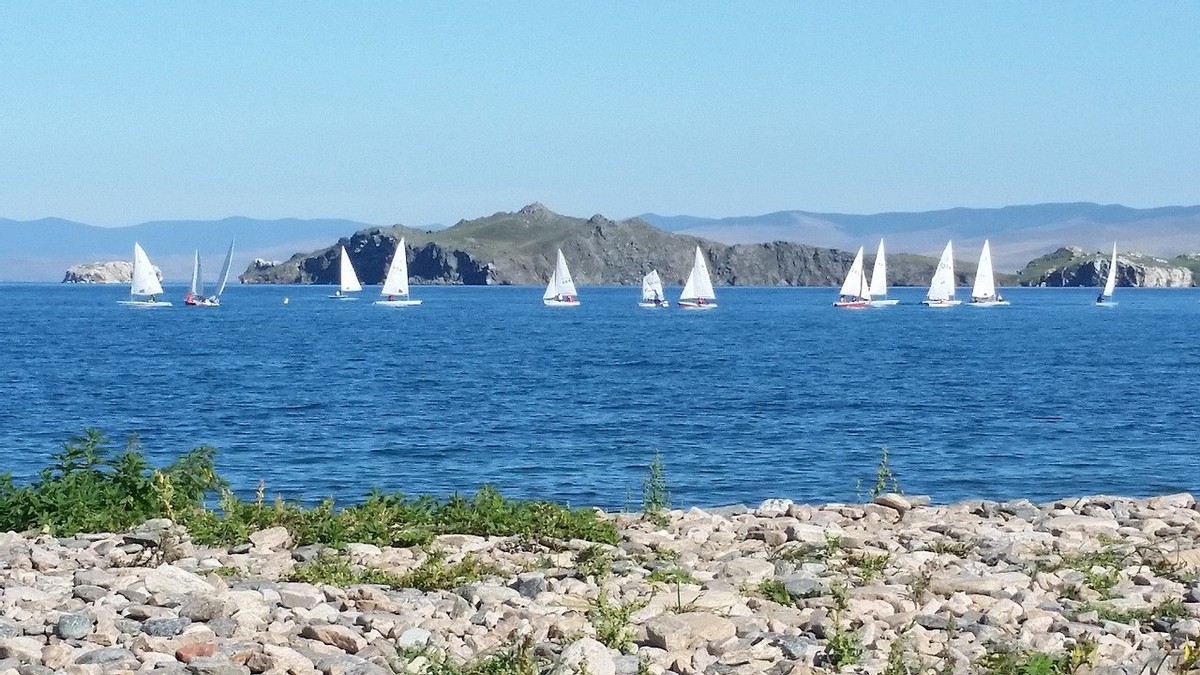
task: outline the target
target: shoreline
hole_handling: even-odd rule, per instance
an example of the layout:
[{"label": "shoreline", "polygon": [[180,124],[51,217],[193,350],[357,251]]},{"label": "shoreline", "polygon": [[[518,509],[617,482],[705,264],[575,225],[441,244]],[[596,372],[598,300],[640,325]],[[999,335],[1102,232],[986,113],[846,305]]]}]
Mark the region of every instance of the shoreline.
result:
[{"label": "shoreline", "polygon": [[293,546],[291,533],[281,526],[258,530],[231,546],[203,547],[170,521],[156,518],[123,534],[0,534],[0,673],[105,673],[138,670],[168,673],[527,673],[786,673],[1020,672],[1032,663],[1047,673],[1111,673],[1192,667],[1200,656],[1200,511],[1192,494],[1136,498],[1095,495],[1047,502],[970,500],[943,505],[888,492],[865,504],[803,504],[771,499],[752,509],[739,505],[644,514],[601,514],[617,528],[617,545],[536,537],[439,534],[426,544],[399,548],[350,542],[338,550],[319,545]]}]

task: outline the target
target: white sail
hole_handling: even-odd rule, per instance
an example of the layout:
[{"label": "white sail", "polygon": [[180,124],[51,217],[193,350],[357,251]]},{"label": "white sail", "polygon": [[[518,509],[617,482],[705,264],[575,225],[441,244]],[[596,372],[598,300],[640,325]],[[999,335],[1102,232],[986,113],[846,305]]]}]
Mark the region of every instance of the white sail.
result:
[{"label": "white sail", "polygon": [[1116,244],[1114,241],[1112,256],[1102,296],[1109,299],[1114,293],[1116,283],[1117,261],[1117,255]]},{"label": "white sail", "polygon": [[152,296],[162,294],[163,288],[146,253],[139,244],[135,242],[134,253],[134,258],[131,287],[131,295],[137,295]]},{"label": "white sail", "polygon": [[575,285],[573,281],[564,256],[560,248],[557,252],[557,258],[555,272],[552,278],[556,295],[561,296],[569,296],[573,297],[578,295]]},{"label": "white sail", "polygon": [[407,252],[405,241],[402,237],[398,244],[385,279],[381,294],[385,296],[409,296],[409,284],[407,260]]},{"label": "white sail", "polygon": [[993,299],[996,295],[996,289],[994,281],[994,273],[989,242],[985,240],[981,252],[972,292],[972,299]]},{"label": "white sail", "polygon": [[644,276],[642,283],[642,301],[647,302],[660,302],[665,299],[665,295],[661,279],[656,270],[652,270]]},{"label": "white sail", "polygon": [[869,293],[871,297],[885,297],[888,293],[885,252],[884,243],[881,238],[877,251],[870,281]]},{"label": "white sail", "polygon": [[226,287],[231,269],[232,260],[234,249],[234,243],[232,240],[230,245],[220,271],[218,282],[214,297],[219,298],[223,293]]},{"label": "white sail", "polygon": [[926,299],[933,301],[946,301],[954,299],[955,287],[952,242],[948,242],[942,254],[932,279]]},{"label": "white sail", "polygon": [[346,249],[341,246],[340,263],[340,291],[344,293],[361,291],[362,287],[349,258]]},{"label": "white sail", "polygon": [[865,276],[863,258],[864,248],[860,247],[857,252],[846,278],[840,290],[840,295],[849,297],[870,300],[870,291]]},{"label": "white sail", "polygon": [[554,299],[557,295],[557,286],[556,271],[552,271],[550,278],[543,296],[544,300]]},{"label": "white sail", "polygon": [[681,297],[681,301],[702,299],[709,300],[715,300],[715,295],[705,258],[698,245],[695,250],[694,265],[685,284]]},{"label": "white sail", "polygon": [[193,273],[189,292],[191,296],[202,296],[203,292],[203,287],[201,265],[198,249],[195,253]]}]

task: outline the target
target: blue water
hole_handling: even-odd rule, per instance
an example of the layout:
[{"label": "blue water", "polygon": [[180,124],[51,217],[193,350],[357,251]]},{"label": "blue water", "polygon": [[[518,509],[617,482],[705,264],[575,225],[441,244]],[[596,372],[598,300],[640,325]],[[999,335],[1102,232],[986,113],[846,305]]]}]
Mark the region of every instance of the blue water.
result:
[{"label": "blue water", "polygon": [[[932,310],[912,304],[871,311],[833,310],[833,289],[719,288],[721,308],[703,313],[638,309],[635,288],[584,288],[580,309],[544,308],[540,288],[416,287],[424,306],[400,310],[326,300],[327,287],[233,287],[221,309],[132,310],[115,304],[126,292],[118,287],[0,284],[1,468],[27,478],[63,441],[87,427],[101,428],[117,442],[136,432],[151,460],[160,463],[198,444],[217,446],[219,468],[241,494],[252,494],[259,480],[290,497],[354,499],[371,488],[443,495],[493,482],[506,494],[617,508],[640,504],[642,479],[655,448],[662,452],[676,505],[711,505],[783,496],[805,501],[852,500],[857,478],[871,486],[881,446],[887,446],[904,491],[948,501],[971,497],[1043,499],[1093,493],[1141,495],[1199,489],[1196,383],[1200,381],[1200,291],[1119,289],[1117,308],[1093,307],[1095,289],[1010,289],[1011,308]],[[897,289],[893,297],[916,304],[923,289]],[[176,301],[184,289],[167,288]]]}]

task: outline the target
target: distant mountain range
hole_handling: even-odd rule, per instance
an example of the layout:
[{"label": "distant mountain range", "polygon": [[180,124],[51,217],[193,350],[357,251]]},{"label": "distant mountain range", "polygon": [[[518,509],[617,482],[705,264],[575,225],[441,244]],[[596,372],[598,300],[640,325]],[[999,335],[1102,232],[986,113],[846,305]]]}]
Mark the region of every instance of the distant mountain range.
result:
[{"label": "distant mountain range", "polygon": [[134,241],[140,242],[169,281],[190,278],[193,252],[197,250],[210,261],[208,267],[215,270],[232,239],[236,239],[235,269],[242,269],[254,258],[276,259],[288,257],[297,250],[311,249],[343,235],[371,225],[344,219],[296,219],[262,220],[240,217],[233,217],[214,221],[181,220],[149,222],[127,227],[106,228],[55,218],[26,221],[0,219],[0,281],[61,281],[66,268],[76,264],[107,260],[131,260]]},{"label": "distant mountain range", "polygon": [[755,216],[716,218],[646,214],[639,217],[662,229],[711,239],[729,244],[775,241],[794,241],[816,246],[853,250],[864,244],[870,250],[881,237],[887,240],[889,250],[936,256],[950,238],[963,256],[980,248],[984,239],[990,239],[994,262],[1000,270],[1016,270],[1035,257],[1071,244],[1090,250],[1108,250],[1115,240],[1123,251],[1139,251],[1151,255],[1172,257],[1185,251],[1200,251],[1200,206],[1173,206],[1144,209],[1081,202],[1012,206],[1000,208],[956,208],[939,211],[858,215],[796,211],[784,211]]}]

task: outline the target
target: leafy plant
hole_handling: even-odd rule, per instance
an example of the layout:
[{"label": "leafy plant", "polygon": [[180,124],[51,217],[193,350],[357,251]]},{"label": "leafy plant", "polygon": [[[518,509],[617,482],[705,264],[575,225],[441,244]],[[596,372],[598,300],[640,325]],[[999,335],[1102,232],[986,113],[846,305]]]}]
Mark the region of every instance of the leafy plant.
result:
[{"label": "leafy plant", "polygon": [[794,602],[790,594],[783,583],[776,579],[763,579],[755,589],[758,594],[767,599],[785,606],[793,606]]},{"label": "leafy plant", "polygon": [[614,561],[612,553],[600,545],[592,545],[578,552],[575,557],[575,567],[585,578],[590,577],[599,583],[612,574]]},{"label": "leafy plant", "polygon": [[884,445],[881,449],[881,454],[879,463],[877,467],[875,484],[870,491],[870,495],[872,499],[888,492],[893,492],[899,494],[903,494],[896,476],[890,466],[890,460],[888,448]]},{"label": "leafy plant", "polygon": [[372,567],[355,568],[347,556],[324,553],[312,561],[296,567],[289,580],[315,584],[325,584],[342,587],[364,584],[375,584],[401,588],[414,588],[424,591],[452,589],[496,573],[494,569],[486,565],[469,555],[453,565],[446,565],[444,552],[436,551],[429,554],[421,564],[405,574],[399,574]]},{"label": "leafy plant", "polygon": [[695,584],[699,582],[690,572],[684,569],[676,567],[661,567],[652,571],[647,577],[647,581],[651,583],[682,584]]},{"label": "leafy plant", "polygon": [[[537,675],[542,664],[536,656],[531,638],[526,636],[498,651],[469,664],[458,665],[449,654],[428,648],[413,648],[402,650],[397,656],[397,663],[394,668],[397,672],[411,672],[417,675]],[[418,658],[423,659],[423,665],[418,671],[410,668]]]},{"label": "leafy plant", "polygon": [[656,449],[646,477],[643,483],[643,512],[647,518],[660,527],[665,527],[669,522],[667,513],[671,508],[671,497],[666,478],[665,467],[660,452]]},{"label": "leafy plant", "polygon": [[628,653],[633,651],[633,643],[634,633],[630,625],[631,615],[646,606],[649,600],[637,600],[626,603],[610,604],[606,592],[602,591],[597,597],[589,602],[588,619],[596,630],[597,639],[608,648]]}]

